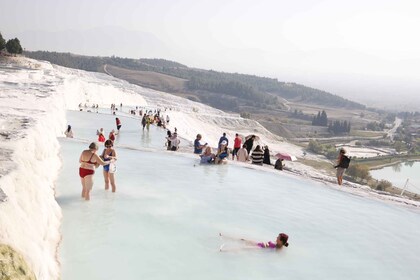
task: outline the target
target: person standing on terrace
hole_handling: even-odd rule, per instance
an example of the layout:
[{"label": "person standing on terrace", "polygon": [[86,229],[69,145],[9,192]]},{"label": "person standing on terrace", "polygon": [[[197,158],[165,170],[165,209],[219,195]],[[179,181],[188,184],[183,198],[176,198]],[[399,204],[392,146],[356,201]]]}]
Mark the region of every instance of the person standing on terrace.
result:
[{"label": "person standing on terrace", "polygon": [[346,155],[345,156],[346,152],[344,148],[341,148],[339,151],[339,155],[337,159],[337,165],[333,167],[337,168],[337,172],[336,173],[338,185],[342,185],[343,177],[345,171],[349,166],[350,159]]},{"label": "person standing on terrace", "polygon": [[249,160],[249,155],[247,149],[247,145],[245,144],[243,144],[242,148],[238,150],[237,155],[237,160],[241,162],[245,162]]},{"label": "person standing on terrace", "polygon": [[234,160],[236,154],[236,157],[239,150],[241,147],[242,140],[239,135],[240,134],[236,133],[234,141],[234,148],[232,154],[232,160]]},{"label": "person standing on terrace", "polygon": [[220,146],[223,141],[227,142],[226,143],[226,147],[227,146],[229,145],[229,141],[227,137],[226,138],[226,133],[223,133],[222,137],[220,137],[218,145]]}]

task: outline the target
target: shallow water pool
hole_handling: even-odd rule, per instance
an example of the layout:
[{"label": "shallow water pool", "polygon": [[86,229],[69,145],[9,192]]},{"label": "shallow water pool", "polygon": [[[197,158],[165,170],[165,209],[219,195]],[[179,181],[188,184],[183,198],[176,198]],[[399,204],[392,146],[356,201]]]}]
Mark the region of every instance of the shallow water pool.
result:
[{"label": "shallow water pool", "polygon": [[[63,239],[60,249],[60,257],[62,265],[62,279],[269,279],[394,279],[418,279],[420,272],[418,264],[420,260],[420,214],[414,210],[345,193],[311,181],[232,165],[216,166],[201,166],[196,159],[167,152],[159,144],[154,152],[118,148],[117,193],[104,191],[101,167],[96,171],[94,188],[89,203],[80,198],[81,187],[78,176],[78,157],[86,144],[76,140],[61,139],[63,163],[63,169],[57,184],[57,199],[63,210]],[[290,246],[279,251],[245,248],[243,244],[219,237],[219,232],[228,235],[261,241],[274,240],[279,232],[287,232]],[[164,132],[156,131],[149,143],[160,141]],[[78,113],[67,116],[72,123],[80,121]],[[97,127],[97,121],[86,125],[89,130]],[[223,243],[225,252],[218,251]]]}]

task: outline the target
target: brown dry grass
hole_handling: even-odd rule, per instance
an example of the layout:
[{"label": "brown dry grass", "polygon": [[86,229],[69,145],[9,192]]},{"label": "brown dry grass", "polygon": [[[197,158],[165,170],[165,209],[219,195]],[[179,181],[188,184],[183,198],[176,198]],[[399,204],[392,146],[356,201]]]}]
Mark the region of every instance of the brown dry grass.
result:
[{"label": "brown dry grass", "polygon": [[123,79],[131,83],[150,88],[163,91],[170,92],[179,92],[185,90],[185,84],[186,80],[179,78],[167,75],[154,72],[146,71],[141,71],[131,70],[109,65],[106,65],[106,71],[113,76],[118,78]]}]

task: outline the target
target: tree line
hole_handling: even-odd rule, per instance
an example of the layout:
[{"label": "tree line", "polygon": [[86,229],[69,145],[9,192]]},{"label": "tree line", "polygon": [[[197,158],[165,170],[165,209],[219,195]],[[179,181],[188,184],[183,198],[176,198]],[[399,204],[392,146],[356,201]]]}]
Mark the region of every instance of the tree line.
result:
[{"label": "tree line", "polygon": [[323,109],[322,113],[320,110],[317,115],[318,116],[314,116],[312,121],[312,125],[315,126],[328,126],[328,118],[326,113]]},{"label": "tree line", "polygon": [[340,134],[349,133],[351,129],[351,124],[349,123],[351,122],[335,120],[337,121],[331,122],[329,123],[328,127],[328,131],[334,134]]},{"label": "tree line", "polygon": [[13,54],[21,54],[23,51],[23,49],[18,38],[10,39],[6,42],[1,33],[0,31],[0,52],[6,49],[8,53]]}]

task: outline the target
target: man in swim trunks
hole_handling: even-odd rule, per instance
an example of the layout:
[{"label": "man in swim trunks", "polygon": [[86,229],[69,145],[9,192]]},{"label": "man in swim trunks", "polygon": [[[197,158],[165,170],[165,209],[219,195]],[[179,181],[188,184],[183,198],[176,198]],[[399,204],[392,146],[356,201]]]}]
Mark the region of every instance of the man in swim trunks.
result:
[{"label": "man in swim trunks", "polygon": [[93,176],[95,172],[95,168],[96,168],[100,165],[104,165],[106,164],[96,153],[98,149],[98,145],[93,141],[89,146],[89,150],[84,150],[81,154],[79,160],[80,166],[79,171],[79,175],[81,179],[82,187],[82,197],[86,200],[90,200],[90,192],[93,186]]}]

